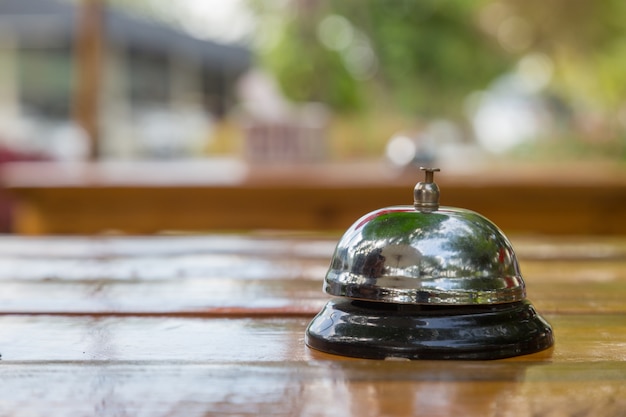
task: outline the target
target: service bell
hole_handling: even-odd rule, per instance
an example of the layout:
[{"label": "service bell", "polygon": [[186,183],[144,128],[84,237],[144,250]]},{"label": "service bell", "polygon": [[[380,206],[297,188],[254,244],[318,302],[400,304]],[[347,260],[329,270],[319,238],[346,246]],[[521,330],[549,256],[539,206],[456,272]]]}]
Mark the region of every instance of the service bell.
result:
[{"label": "service bell", "polygon": [[435,169],[422,168],[426,173],[425,181],[417,184],[414,190],[414,205],[389,207],[374,211],[357,220],[346,232],[337,244],[324,284],[325,293],[335,296],[311,322],[306,331],[306,344],[314,349],[333,354],[363,358],[454,359],[496,359],[537,352],[549,348],[554,342],[552,329],[526,298],[525,286],[515,254],[509,241],[499,228],[483,216],[470,210],[439,206],[440,189],[433,180]]}]

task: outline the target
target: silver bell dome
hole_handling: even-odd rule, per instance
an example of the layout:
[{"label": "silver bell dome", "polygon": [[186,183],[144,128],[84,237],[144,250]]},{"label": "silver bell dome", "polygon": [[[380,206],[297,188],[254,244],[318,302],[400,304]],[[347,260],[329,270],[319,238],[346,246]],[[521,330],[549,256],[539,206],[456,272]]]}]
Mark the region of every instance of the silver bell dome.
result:
[{"label": "silver bell dome", "polygon": [[355,299],[398,304],[457,305],[495,304],[517,302],[525,299],[525,287],[512,246],[501,230],[486,218],[470,210],[439,206],[439,188],[433,181],[433,169],[426,169],[426,180],[417,184],[414,191],[414,205],[389,207],[374,211],[357,220],[346,232],[338,243],[325,279],[324,289],[328,294]]}]

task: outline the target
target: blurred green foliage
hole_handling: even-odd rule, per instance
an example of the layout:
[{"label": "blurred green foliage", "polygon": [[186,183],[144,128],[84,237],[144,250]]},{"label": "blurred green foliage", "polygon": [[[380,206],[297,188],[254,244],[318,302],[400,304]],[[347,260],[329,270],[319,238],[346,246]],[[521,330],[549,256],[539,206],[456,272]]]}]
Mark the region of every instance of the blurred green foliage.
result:
[{"label": "blurred green foliage", "polygon": [[[319,100],[340,111],[360,110],[371,105],[391,103],[400,110],[427,116],[446,114],[457,115],[461,112],[463,97],[473,90],[485,88],[490,81],[512,65],[511,60],[497,44],[477,27],[475,16],[483,2],[418,0],[373,0],[351,1],[329,0],[314,2],[291,2],[287,8],[281,9],[285,22],[278,42],[262,56],[263,62],[277,77],[287,96],[295,100]],[[330,49],[320,41],[320,28],[327,16],[342,16],[351,24],[353,42],[367,43],[375,59],[375,71],[365,77],[354,76],[345,62],[351,52],[349,44],[339,50]],[[255,5],[262,13],[264,1]]]},{"label": "blurred green foliage", "polygon": [[507,0],[501,2],[506,8],[506,13],[521,16],[527,22],[532,33],[532,43],[521,53],[537,51],[547,54],[554,62],[556,71],[551,86],[567,99],[573,101],[590,102],[599,107],[623,106],[626,95],[626,11],[626,2],[619,0],[605,0],[598,2],[579,0],[552,0],[548,2],[537,0],[523,1]]},{"label": "blurred green foliage", "polygon": [[[592,2],[581,0],[483,0],[475,1],[453,0],[249,0],[261,18],[260,31],[268,21],[276,34],[274,42],[260,49],[260,61],[279,81],[287,97],[299,101],[308,100],[324,102],[339,113],[360,112],[364,110],[395,112],[427,120],[442,117],[463,121],[468,98],[473,92],[485,90],[502,75],[515,73],[524,57],[541,55],[550,65],[549,81],[538,93],[559,109],[563,129],[557,133],[564,137],[577,137],[590,143],[612,142],[610,149],[623,149],[626,133],[626,2],[619,0]],[[330,15],[350,24],[352,41],[336,47],[325,45],[321,31]],[[369,48],[374,60],[373,69],[360,73],[349,64],[354,45]],[[270,14],[275,17],[269,21],[262,18]]]},{"label": "blurred green foliage", "polygon": [[285,21],[285,27],[275,47],[264,57],[266,65],[277,78],[283,90],[290,99],[297,101],[318,101],[330,104],[335,110],[347,110],[360,109],[364,103],[358,82],[350,74],[343,64],[339,53],[321,47],[316,38],[315,22],[308,19],[293,19]]}]

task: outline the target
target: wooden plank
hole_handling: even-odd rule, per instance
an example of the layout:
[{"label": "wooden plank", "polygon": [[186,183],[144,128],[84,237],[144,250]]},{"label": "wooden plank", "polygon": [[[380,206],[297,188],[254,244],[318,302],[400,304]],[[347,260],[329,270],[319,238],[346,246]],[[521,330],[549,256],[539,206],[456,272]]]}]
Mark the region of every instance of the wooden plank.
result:
[{"label": "wooden plank", "polygon": [[[226,233],[139,235],[53,236],[36,236],[0,235],[0,256],[31,257],[82,257],[96,258],[151,255],[158,256],[205,253],[224,253],[329,259],[342,232],[318,232],[296,231],[292,232],[256,231],[243,234]],[[542,261],[626,261],[626,236],[579,236],[523,235],[511,234],[509,236],[519,260]]]},{"label": "wooden plank", "polygon": [[[328,298],[322,291],[322,284],[334,245],[334,240],[324,238],[213,236],[164,236],[160,237],[128,237],[72,238],[44,237],[0,237],[0,313],[118,315],[164,315],[204,317],[279,316],[312,316],[319,311]],[[521,267],[527,286],[528,296],[540,312],[579,313],[611,313],[626,312],[626,305],[620,296],[626,292],[626,259],[621,258],[621,245],[582,241],[567,248],[556,243],[543,249],[539,257],[522,244]],[[576,255],[576,261],[561,260]],[[556,260],[546,259],[551,252]]]},{"label": "wooden plank", "polygon": [[[412,205],[412,188],[422,176],[417,171],[396,172],[380,163],[359,164],[346,163],[292,167],[250,167],[242,174],[240,170],[232,169],[238,179],[234,182],[219,175],[219,179],[198,180],[197,171],[187,169],[181,164],[171,175],[180,180],[175,184],[167,180],[156,183],[149,178],[171,167],[136,169],[124,180],[107,177],[110,167],[105,164],[78,164],[62,167],[45,164],[9,167],[4,170],[3,183],[17,196],[16,231],[26,234],[57,234],[96,233],[113,229],[134,233],[152,233],[164,230],[204,231],[211,230],[252,230],[261,228],[284,230],[343,230],[367,212],[390,205]],[[508,233],[531,232],[562,234],[596,234],[617,235],[626,233],[626,222],[621,221],[626,215],[626,176],[620,166],[538,167],[534,165],[523,167],[484,166],[467,171],[453,170],[437,179],[442,190],[441,204],[471,209],[485,215]]]},{"label": "wooden plank", "polygon": [[[257,232],[242,234],[170,234],[142,236],[123,235],[71,236],[40,236],[0,235],[0,257],[13,257],[17,259],[32,258],[46,259],[51,258],[81,258],[101,259],[121,257],[155,257],[206,254],[235,254],[273,257],[316,259],[329,261],[341,233],[337,232],[326,233],[320,232]],[[534,236],[514,235],[509,236],[519,260],[524,263],[531,262],[546,262],[540,268],[548,267],[550,263],[558,262],[560,266],[578,268],[581,262],[626,262],[626,237],[598,236],[589,237],[577,236],[560,237],[539,235]]]},{"label": "wooden plank", "polygon": [[[411,186],[332,187],[322,184],[317,186],[159,187],[70,187],[15,189],[19,206],[16,216],[17,232],[25,234],[88,234],[111,230],[120,230],[130,233],[152,233],[164,230],[196,231],[273,229],[280,230],[344,230],[364,214],[381,207],[412,204]],[[621,221],[626,215],[626,189],[614,189],[610,187],[583,186],[566,188],[493,186],[472,189],[450,185],[445,191],[441,204],[472,209],[484,215],[508,233],[531,232],[553,234],[626,234],[626,223]],[[531,202],[541,201],[540,205],[529,207]]]},{"label": "wooden plank", "polygon": [[[52,362],[137,361],[204,362],[208,363],[304,361],[327,358],[338,360],[343,358],[311,351],[304,346],[303,337],[309,318],[261,318],[215,319],[164,317],[117,317],[0,315],[0,339],[3,364],[47,361]],[[546,363],[616,361],[626,361],[626,321],[623,314],[546,314],[546,319],[551,322],[558,342],[552,351],[510,359],[514,361],[526,361]]]},{"label": "wooden plank", "polygon": [[0,257],[9,257],[17,259],[48,259],[55,258],[103,260],[116,258],[135,257],[161,258],[165,256],[173,256],[207,254],[230,254],[289,259],[293,258],[306,259],[329,259],[334,249],[338,236],[319,233],[304,232],[292,233],[268,233],[256,232],[243,235],[233,234],[189,234],[142,236],[114,235],[84,236],[40,236],[34,237],[14,235],[0,235]]},{"label": "wooden plank", "polygon": [[0,294],[0,314],[17,313],[46,314],[105,314],[222,316],[314,315],[325,302],[321,287],[334,243],[323,240],[288,238],[243,238],[236,236],[173,236],[169,237],[55,238],[38,238],[10,237],[0,238],[0,280],[3,290]]},{"label": "wooden plank", "polygon": [[490,363],[480,365],[455,363],[456,370],[430,363],[377,365],[360,362],[318,362],[308,364],[298,363],[226,364],[217,365],[198,363],[99,363],[87,366],[73,363],[19,364],[2,367],[4,397],[0,409],[6,416],[62,416],[66,417],[94,415],[171,416],[312,416],[406,416],[417,415],[440,416],[460,415],[477,417],[507,415],[526,417],[550,415],[620,417],[625,410],[626,386],[623,376],[626,370],[621,362],[598,362],[591,364],[567,364],[560,366],[544,366],[533,364]]},{"label": "wooden plank", "polygon": [[509,236],[519,259],[524,260],[566,261],[571,262],[596,260],[617,261],[626,261],[626,239],[624,235],[612,236],[595,235],[591,236],[574,235],[568,236],[542,235],[519,235],[513,234]]},{"label": "wooden plank", "polygon": [[[82,280],[0,280],[3,289],[0,295],[0,314],[21,313],[25,314],[98,315],[160,315],[204,317],[277,316],[312,316],[317,313],[330,297],[322,292],[323,274],[313,279],[254,279],[219,277],[156,279],[145,281],[94,278]],[[626,305],[622,299],[626,291],[626,281],[603,283],[578,282],[574,283],[527,282],[528,297],[540,312],[569,314],[578,313],[626,313]]]},{"label": "wooden plank", "polygon": [[3,290],[0,296],[0,314],[12,314],[17,313],[32,314],[87,315],[134,315],[212,317],[312,316],[320,311],[326,300],[321,287],[321,281],[271,280],[228,280],[221,278],[207,279],[189,279],[142,282],[130,282],[95,280],[88,282],[1,282]]},{"label": "wooden plank", "polygon": [[531,301],[553,326],[557,343],[551,350],[499,361],[372,361],[344,358],[313,351],[304,346],[304,330],[325,299],[320,286],[336,237],[285,235],[246,236],[72,237],[0,237],[0,380],[0,415],[21,416],[147,415],[152,416],[261,415],[296,416],[418,416],[530,416],[585,415],[620,416],[626,413],[626,314],[622,299],[626,289],[626,238],[514,238]]},{"label": "wooden plank", "polygon": [[[249,317],[272,316],[290,317],[295,316],[311,317],[320,311],[329,298],[322,290],[321,278],[317,280],[251,280],[191,279],[143,282],[132,282],[97,280],[78,282],[26,282],[0,281],[3,290],[0,294],[0,314],[120,315],[177,316],[202,317]],[[528,285],[528,297],[539,312],[564,314],[587,313],[603,314],[612,313],[626,313],[626,306],[622,298],[626,291],[626,283],[617,283],[538,284]]]},{"label": "wooden plank", "polygon": [[621,315],[548,316],[554,327],[558,342],[552,351],[501,361],[414,361],[410,362],[354,360],[314,353],[303,346],[302,335],[308,319],[288,319],[199,320],[195,319],[54,317],[44,316],[0,316],[0,339],[3,356],[0,371],[3,383],[0,410],[4,415],[18,416],[143,415],[167,416],[242,415],[345,415],[349,416],[414,415],[444,416],[459,413],[470,416],[501,415],[531,416],[542,415],[589,415],[620,416],[626,408],[626,322]]}]

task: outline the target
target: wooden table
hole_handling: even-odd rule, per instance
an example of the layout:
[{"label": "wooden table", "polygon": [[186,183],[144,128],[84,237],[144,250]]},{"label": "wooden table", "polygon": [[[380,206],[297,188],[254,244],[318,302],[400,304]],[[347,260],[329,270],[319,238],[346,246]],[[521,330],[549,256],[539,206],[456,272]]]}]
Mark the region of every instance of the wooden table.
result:
[{"label": "wooden table", "polygon": [[303,340],[305,327],[327,300],[320,285],[338,236],[249,234],[133,237],[0,237],[0,416],[262,416],[266,415],[289,416],[624,416],[626,410],[626,237],[512,237],[533,304],[555,328],[555,348],[533,355],[498,361],[373,361],[334,357],[307,349]]}]

